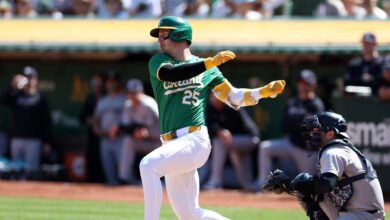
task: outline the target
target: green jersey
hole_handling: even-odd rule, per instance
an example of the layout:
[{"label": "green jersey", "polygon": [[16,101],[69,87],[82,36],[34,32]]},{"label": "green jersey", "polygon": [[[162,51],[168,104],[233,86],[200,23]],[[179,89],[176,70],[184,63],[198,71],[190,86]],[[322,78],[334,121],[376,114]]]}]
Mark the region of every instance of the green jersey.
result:
[{"label": "green jersey", "polygon": [[202,61],[203,59],[193,55],[190,60],[182,62],[178,61],[163,52],[152,57],[149,62],[150,81],[153,88],[155,98],[158,104],[160,123],[160,128],[162,133],[166,133],[172,131],[185,127],[195,125],[205,125],[205,109],[209,94],[212,89],[226,80],[218,68],[212,68],[190,79],[174,82],[160,81],[157,76],[157,72],[161,66],[168,64],[177,65]]}]

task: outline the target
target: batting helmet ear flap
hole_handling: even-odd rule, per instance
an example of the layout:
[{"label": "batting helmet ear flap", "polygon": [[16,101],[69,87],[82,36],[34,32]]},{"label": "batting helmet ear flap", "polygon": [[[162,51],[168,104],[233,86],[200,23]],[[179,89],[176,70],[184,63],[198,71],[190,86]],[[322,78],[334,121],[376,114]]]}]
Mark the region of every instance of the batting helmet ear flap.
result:
[{"label": "batting helmet ear flap", "polygon": [[183,25],[179,27],[170,31],[169,35],[169,39],[176,42],[187,41],[191,46],[192,36],[192,29],[190,25]]}]

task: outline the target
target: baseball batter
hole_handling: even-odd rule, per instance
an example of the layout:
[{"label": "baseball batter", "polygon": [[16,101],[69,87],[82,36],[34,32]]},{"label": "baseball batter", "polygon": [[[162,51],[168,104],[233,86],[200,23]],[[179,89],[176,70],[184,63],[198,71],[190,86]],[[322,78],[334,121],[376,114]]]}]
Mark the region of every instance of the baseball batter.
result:
[{"label": "baseball batter", "polygon": [[238,109],[243,106],[255,105],[262,98],[275,97],[283,91],[285,84],[283,80],[274,81],[263,87],[255,89],[242,89],[234,88],[216,67],[236,57],[232,51],[223,51],[214,56],[205,59],[192,55],[189,47],[192,41],[192,29],[188,22],[178,17],[169,16],[161,18],[157,28],[151,29],[150,36],[157,38],[162,52],[152,57],[149,62],[150,79],[159,110],[162,146],[145,156],[140,163],[140,171],[143,185],[145,206],[144,220],[158,220],[162,201],[162,187],[160,177],[165,177],[167,193],[174,212],[180,220],[221,219],[228,219],[215,212],[200,208],[198,200],[199,194],[199,180],[197,169],[205,163],[210,153],[211,146],[205,122],[205,108],[208,96],[211,91],[219,99],[234,109]]}]

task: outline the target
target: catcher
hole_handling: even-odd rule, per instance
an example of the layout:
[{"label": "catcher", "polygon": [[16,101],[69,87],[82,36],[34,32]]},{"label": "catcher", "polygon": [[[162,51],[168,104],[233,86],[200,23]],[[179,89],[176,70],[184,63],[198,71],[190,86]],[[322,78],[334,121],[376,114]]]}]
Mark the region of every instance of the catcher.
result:
[{"label": "catcher", "polygon": [[294,179],[291,179],[279,169],[271,172],[263,186],[263,190],[274,192],[278,194],[285,192],[297,196],[301,204],[306,211],[311,220],[380,220],[385,219],[384,202],[383,195],[380,184],[375,171],[370,163],[365,156],[348,141],[347,126],[345,119],[339,114],[332,112],[323,112],[305,120],[303,125],[306,130],[303,135],[306,141],[306,145],[309,152],[313,150],[319,149],[318,170],[318,175],[311,175],[307,173],[298,174]]}]

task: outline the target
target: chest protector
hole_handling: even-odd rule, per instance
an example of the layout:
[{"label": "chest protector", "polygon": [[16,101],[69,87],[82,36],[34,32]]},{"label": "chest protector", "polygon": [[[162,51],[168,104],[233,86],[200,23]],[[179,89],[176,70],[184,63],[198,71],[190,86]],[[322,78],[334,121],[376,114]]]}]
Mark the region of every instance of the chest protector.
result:
[{"label": "chest protector", "polygon": [[338,181],[336,187],[330,192],[324,196],[328,196],[329,200],[334,204],[335,208],[339,211],[343,211],[348,201],[353,195],[353,190],[352,183],[366,178],[371,180],[377,178],[376,172],[371,164],[359,150],[355,147],[351,143],[344,139],[337,139],[332,141],[326,145],[320,150],[317,168],[318,173],[320,174],[320,160],[321,156],[325,149],[337,145],[342,145],[348,147],[354,151],[362,161],[365,168],[365,172],[354,176],[348,177],[344,172],[342,179]]}]

